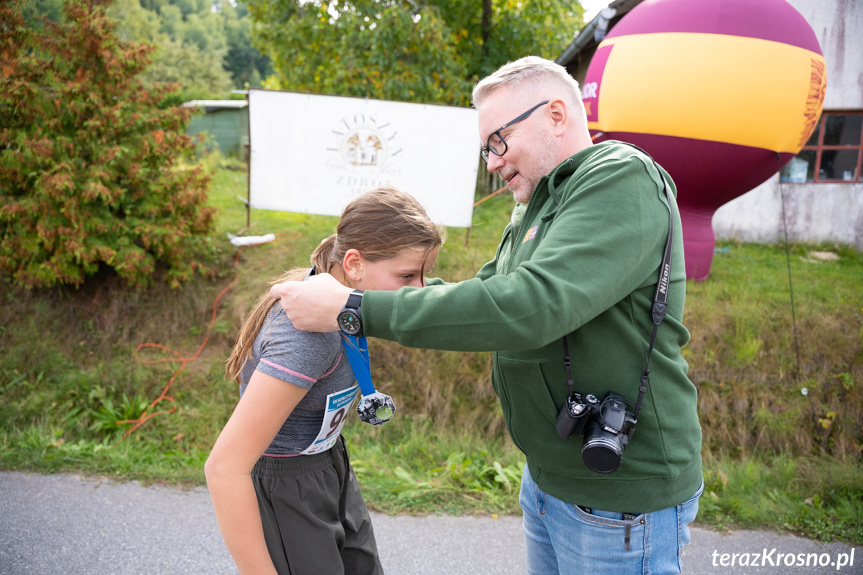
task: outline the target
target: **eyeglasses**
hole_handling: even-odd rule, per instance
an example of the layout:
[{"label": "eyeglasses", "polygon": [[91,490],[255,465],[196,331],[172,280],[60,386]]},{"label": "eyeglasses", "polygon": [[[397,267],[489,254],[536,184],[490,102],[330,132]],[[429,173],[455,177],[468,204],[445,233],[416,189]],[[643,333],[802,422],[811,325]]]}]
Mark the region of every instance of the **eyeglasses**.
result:
[{"label": "eyeglasses", "polygon": [[525,112],[496,130],[488,137],[486,146],[481,148],[480,152],[482,157],[487,163],[489,160],[489,152],[502,157],[507,151],[507,144],[501,132],[507,128],[515,124],[528,118],[535,110],[544,105],[549,103],[549,101],[543,101]]}]

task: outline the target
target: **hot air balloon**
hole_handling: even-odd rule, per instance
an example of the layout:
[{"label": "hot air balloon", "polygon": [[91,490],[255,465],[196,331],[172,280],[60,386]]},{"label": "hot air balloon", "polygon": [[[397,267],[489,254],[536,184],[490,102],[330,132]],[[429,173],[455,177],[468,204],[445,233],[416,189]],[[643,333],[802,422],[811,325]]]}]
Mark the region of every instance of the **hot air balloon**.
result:
[{"label": "hot air balloon", "polygon": [[716,208],[767,180],[798,153],[814,129],[822,110],[826,87],[826,65],[814,31],[800,14],[784,0],[646,0],[623,17],[599,45],[589,65],[582,88],[589,128],[596,141],[616,139],[640,146],[671,174],[678,188],[678,203],[682,220],[687,277],[699,282],[708,278],[715,244],[711,220]]}]

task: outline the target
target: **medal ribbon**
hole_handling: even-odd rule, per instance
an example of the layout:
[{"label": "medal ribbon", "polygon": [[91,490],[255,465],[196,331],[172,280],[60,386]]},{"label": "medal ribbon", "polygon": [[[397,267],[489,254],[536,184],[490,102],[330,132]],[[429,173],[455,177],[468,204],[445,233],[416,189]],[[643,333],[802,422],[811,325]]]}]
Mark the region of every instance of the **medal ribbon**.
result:
[{"label": "medal ribbon", "polygon": [[[366,337],[358,337],[341,334],[344,348],[355,377],[360,387],[362,394],[366,396],[376,393],[371,377],[370,366],[370,359]],[[316,266],[312,266],[304,281],[316,273]]]},{"label": "medal ribbon", "polygon": [[347,336],[343,335],[342,342],[348,359],[356,379],[364,396],[370,395],[376,392],[372,380],[370,369],[370,359],[366,337]]}]

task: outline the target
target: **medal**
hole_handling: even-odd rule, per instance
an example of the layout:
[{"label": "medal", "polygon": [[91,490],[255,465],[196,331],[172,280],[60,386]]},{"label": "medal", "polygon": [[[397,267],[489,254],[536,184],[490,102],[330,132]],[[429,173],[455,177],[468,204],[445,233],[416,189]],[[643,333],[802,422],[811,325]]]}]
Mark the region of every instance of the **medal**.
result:
[{"label": "medal", "polygon": [[374,425],[380,425],[391,419],[396,409],[393,401],[391,397],[376,391],[371,394],[362,396],[357,406],[357,412],[361,421]]},{"label": "medal", "polygon": [[362,396],[357,406],[357,412],[361,421],[374,425],[380,425],[391,419],[396,409],[394,402],[390,396],[375,390],[370,373],[370,361],[366,337],[343,336],[343,343],[348,359],[361,390]]}]

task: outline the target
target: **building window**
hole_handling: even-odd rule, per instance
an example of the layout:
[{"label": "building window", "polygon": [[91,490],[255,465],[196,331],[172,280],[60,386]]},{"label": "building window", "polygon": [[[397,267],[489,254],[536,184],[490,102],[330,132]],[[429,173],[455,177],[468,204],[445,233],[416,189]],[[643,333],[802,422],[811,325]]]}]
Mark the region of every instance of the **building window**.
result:
[{"label": "building window", "polygon": [[824,112],[810,138],[801,151],[782,169],[780,177],[782,182],[849,183],[861,182],[861,160],[863,160],[863,112]]}]

